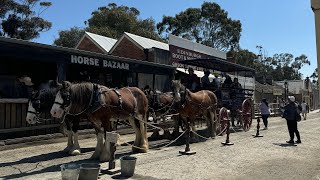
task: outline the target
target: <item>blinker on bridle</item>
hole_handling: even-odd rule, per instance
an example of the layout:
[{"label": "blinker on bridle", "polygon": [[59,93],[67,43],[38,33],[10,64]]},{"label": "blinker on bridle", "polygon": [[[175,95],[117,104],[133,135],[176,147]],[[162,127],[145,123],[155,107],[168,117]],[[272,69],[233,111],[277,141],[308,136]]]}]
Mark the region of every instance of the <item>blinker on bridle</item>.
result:
[{"label": "blinker on bridle", "polygon": [[65,93],[63,93],[60,91],[61,98],[63,99],[63,103],[62,103],[55,101],[54,104],[56,104],[60,106],[60,108],[64,109],[63,110],[70,105],[70,91],[68,91]]}]

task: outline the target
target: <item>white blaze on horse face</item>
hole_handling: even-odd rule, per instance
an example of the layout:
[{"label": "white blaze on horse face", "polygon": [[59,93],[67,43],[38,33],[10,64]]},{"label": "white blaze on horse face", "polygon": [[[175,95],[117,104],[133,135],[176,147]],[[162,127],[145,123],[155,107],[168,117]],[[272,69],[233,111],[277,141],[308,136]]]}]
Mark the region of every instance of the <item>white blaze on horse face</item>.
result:
[{"label": "white blaze on horse face", "polygon": [[177,102],[181,100],[180,90],[181,86],[181,85],[178,81],[173,80],[172,83],[173,89],[174,87],[174,91],[175,97],[174,95],[175,98],[173,99]]},{"label": "white blaze on horse face", "polygon": [[35,124],[37,121],[37,119],[36,114],[30,113],[31,112],[37,113],[36,112],[36,111],[33,107],[31,101],[29,101],[28,108],[28,110],[26,118],[27,123],[31,124]]},{"label": "white blaze on horse face", "polygon": [[64,111],[61,106],[60,104],[63,104],[63,98],[61,96],[60,92],[58,92],[55,99],[55,102],[58,102],[56,103],[54,103],[50,112],[53,117],[57,118],[61,118],[63,115]]}]

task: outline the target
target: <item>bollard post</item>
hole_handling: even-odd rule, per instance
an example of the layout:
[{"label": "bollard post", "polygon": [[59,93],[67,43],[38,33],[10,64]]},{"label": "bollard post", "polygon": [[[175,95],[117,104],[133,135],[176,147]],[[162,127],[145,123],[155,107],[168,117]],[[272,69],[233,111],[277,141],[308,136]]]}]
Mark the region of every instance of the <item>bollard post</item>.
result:
[{"label": "bollard post", "polygon": [[115,167],[115,159],[116,145],[114,142],[110,142],[110,154],[111,152],[110,157],[111,155],[109,162],[109,170],[112,169],[116,168]]},{"label": "bollard post", "polygon": [[258,117],[257,120],[257,128],[256,135],[252,135],[255,137],[253,138],[259,137],[263,137],[263,135],[260,135],[259,131],[260,127],[260,117]]},{"label": "bollard post", "polygon": [[221,144],[229,146],[232,145],[234,145],[234,143],[230,143],[229,137],[230,131],[230,120],[228,120],[227,126],[227,130],[226,135],[227,133],[226,140],[226,141],[221,143]]},{"label": "bollard post", "polygon": [[190,151],[190,134],[191,130],[190,123],[191,122],[187,121],[186,126],[186,146],[184,151],[179,151],[180,154],[185,155],[192,155],[197,153],[193,151]]},{"label": "bollard post", "polygon": [[120,136],[120,135],[114,132],[106,132],[105,143],[110,143],[110,159],[108,164],[108,168],[109,169],[105,170],[106,174],[112,175],[117,173],[120,172],[120,169],[116,169],[115,155],[116,149],[116,143],[117,143]]}]

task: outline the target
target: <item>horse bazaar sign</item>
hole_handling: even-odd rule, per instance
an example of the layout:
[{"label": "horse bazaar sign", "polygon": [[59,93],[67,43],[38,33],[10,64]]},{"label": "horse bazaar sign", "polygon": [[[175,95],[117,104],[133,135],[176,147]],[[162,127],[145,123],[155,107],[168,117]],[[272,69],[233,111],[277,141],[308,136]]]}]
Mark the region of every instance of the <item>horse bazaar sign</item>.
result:
[{"label": "horse bazaar sign", "polygon": [[107,68],[120,69],[129,70],[129,65],[128,63],[120,62],[116,61],[102,60],[96,58],[92,58],[81,56],[71,55],[71,63],[76,64],[80,64],[92,66],[96,66],[99,67],[101,63],[103,66],[103,67]]}]

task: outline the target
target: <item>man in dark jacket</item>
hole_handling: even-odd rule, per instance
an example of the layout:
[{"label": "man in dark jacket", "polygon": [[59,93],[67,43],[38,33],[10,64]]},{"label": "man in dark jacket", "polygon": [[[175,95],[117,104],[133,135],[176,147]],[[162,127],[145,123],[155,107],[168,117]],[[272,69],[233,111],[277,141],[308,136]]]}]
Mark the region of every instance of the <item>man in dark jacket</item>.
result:
[{"label": "man in dark jacket", "polygon": [[296,134],[297,139],[296,143],[301,143],[300,134],[297,127],[297,122],[299,119],[297,118],[299,114],[297,105],[295,102],[295,98],[294,96],[290,96],[288,97],[289,101],[289,105],[288,103],[284,108],[285,109],[284,114],[284,118],[287,120],[288,132],[289,130],[290,140],[286,142],[289,143],[294,143],[294,134]]}]

